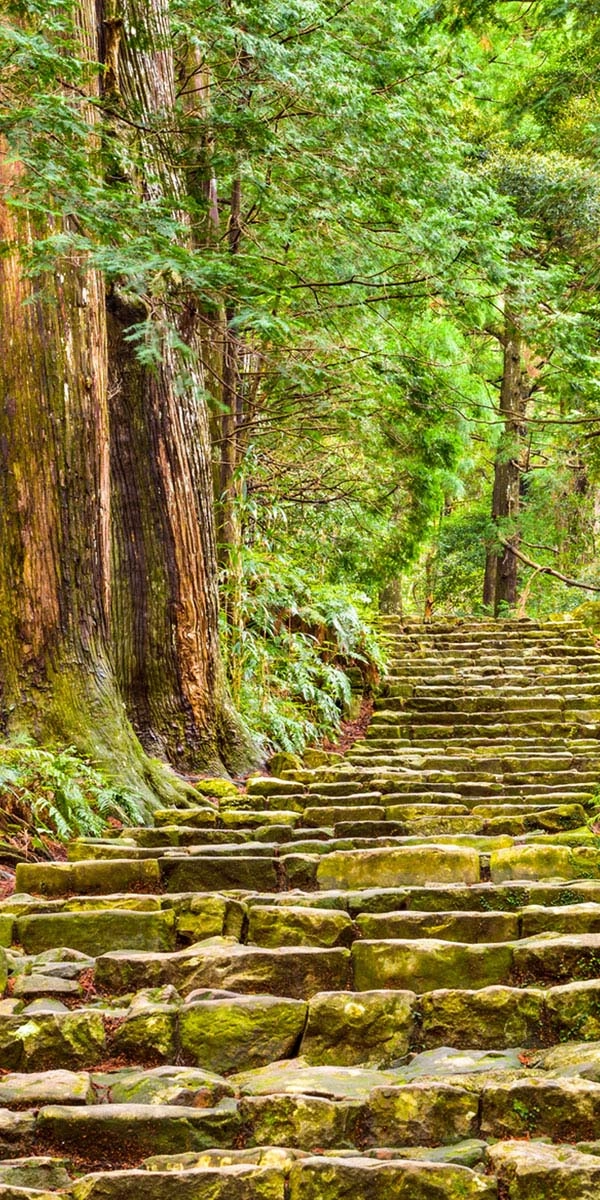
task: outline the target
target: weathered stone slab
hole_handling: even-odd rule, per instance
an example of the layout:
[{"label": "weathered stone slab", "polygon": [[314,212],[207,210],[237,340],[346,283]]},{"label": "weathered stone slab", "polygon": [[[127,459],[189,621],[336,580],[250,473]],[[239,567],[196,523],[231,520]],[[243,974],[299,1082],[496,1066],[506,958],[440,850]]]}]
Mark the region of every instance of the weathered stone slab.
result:
[{"label": "weathered stone slab", "polygon": [[301,1045],[301,1054],[310,1064],[365,1065],[382,1066],[401,1058],[407,1053],[414,1024],[415,994],[409,991],[380,991],[361,992],[328,992],[315,995],[309,1002],[308,1021]]},{"label": "weathered stone slab", "polygon": [[600,1193],[600,1159],[580,1152],[570,1145],[557,1146],[531,1141],[498,1142],[489,1148],[490,1167],[497,1176],[504,1195],[508,1200],[596,1200]]},{"label": "weathered stone slab", "polygon": [[256,891],[261,890],[278,890],[278,879],[273,862],[270,857],[243,855],[237,856],[225,856],[191,855],[180,858],[175,857],[161,858],[160,865],[163,882],[168,892],[182,892],[191,891],[220,892],[232,889]]},{"label": "weathered stone slab", "polygon": [[42,1073],[33,1072],[29,1074],[15,1073],[0,1077],[0,1107],[13,1108],[33,1107],[50,1104],[86,1104],[93,1101],[94,1095],[89,1073],[64,1070],[49,1070]]},{"label": "weathered stone slab", "polygon": [[115,1165],[144,1155],[202,1149],[209,1146],[232,1144],[240,1130],[240,1120],[234,1102],[230,1108],[199,1109],[191,1107],[156,1104],[102,1104],[83,1107],[51,1106],[40,1109],[36,1126],[36,1143],[48,1147],[69,1147],[70,1151],[91,1163],[109,1161]]},{"label": "weathered stone slab", "polygon": [[108,1103],[173,1105],[202,1108],[212,1108],[225,1097],[235,1096],[235,1089],[220,1075],[193,1067],[165,1065],[151,1069],[138,1070],[130,1068],[104,1073],[92,1073],[91,1078],[98,1100]]},{"label": "weathered stone slab", "polygon": [[0,1020],[0,1060],[6,1068],[16,1070],[30,1069],[34,1070],[85,1067],[96,1061],[100,1062],[105,1054],[106,1044],[104,1021],[101,1012],[89,1010],[79,1010],[65,1013],[19,1014]]},{"label": "weathered stone slab", "polygon": [[583,878],[600,878],[600,850],[587,846],[571,847],[553,844],[532,843],[524,846],[516,846],[492,851],[490,867],[492,882],[501,882],[512,879],[523,880],[573,880]]},{"label": "weathered stone slab", "polygon": [[496,1182],[466,1168],[445,1164],[408,1162],[380,1162],[358,1158],[317,1158],[293,1164],[290,1174],[289,1200],[348,1200],[351,1196],[361,1200],[460,1200],[497,1200]]},{"label": "weathered stone slab", "polygon": [[559,1079],[548,1079],[537,1077],[512,1081],[498,1081],[485,1087],[482,1094],[481,1129],[482,1136],[502,1139],[549,1136],[556,1141],[573,1141],[589,1139],[596,1135],[600,1119],[600,1084],[579,1078]]},{"label": "weathered stone slab", "polygon": [[499,912],[486,912],[456,911],[429,913],[412,912],[362,914],[357,917],[356,923],[364,939],[390,939],[431,938],[458,942],[477,943],[510,941],[519,937],[519,914]]},{"label": "weathered stone slab", "polygon": [[323,889],[371,887],[396,887],[408,884],[422,885],[434,881],[438,882],[477,883],[480,877],[479,853],[469,847],[434,844],[430,845],[361,851],[343,851],[332,853],[320,861],[317,872],[319,888]]},{"label": "weathered stone slab", "polygon": [[128,1170],[88,1175],[79,1179],[71,1190],[72,1200],[163,1200],[174,1187],[178,1200],[285,1200],[285,1176],[276,1168],[241,1164],[232,1166],[173,1172]]},{"label": "weathered stone slab", "polygon": [[170,954],[158,955],[130,952],[118,952],[102,955],[96,962],[96,978],[100,986],[116,993],[130,992],[144,986],[160,986],[170,982],[184,995],[196,988],[218,988],[253,994],[257,993],[306,999],[320,991],[347,987],[350,967],[350,952],[344,948],[328,949],[301,947],[296,948],[262,949],[230,944],[217,944]]},{"label": "weathered stone slab", "polygon": [[513,1046],[531,1047],[544,1044],[545,1032],[545,994],[541,989],[492,986],[480,990],[460,989],[447,989],[431,991],[420,999],[422,1018],[421,1030],[424,1046],[450,1045],[470,1049],[496,1049]]},{"label": "weathered stone slab", "polygon": [[470,945],[430,939],[409,941],[359,941],[354,944],[352,951],[355,988],[359,991],[384,988],[407,988],[419,994],[442,988],[458,987],[468,982],[479,988],[508,981],[513,959],[513,945],[509,944]]},{"label": "weathered stone slab", "polygon": [[51,948],[65,946],[94,956],[112,949],[137,949],[151,951],[167,951],[175,946],[175,915],[171,912],[139,912],[124,910],[83,912],[63,912],[23,916],[17,919],[17,936],[27,954],[36,954]]},{"label": "weathered stone slab", "polygon": [[208,1000],[183,1006],[179,1016],[179,1034],[182,1051],[186,1061],[193,1062],[208,1069],[226,1073],[259,1067],[293,1054],[305,1025],[307,1008],[305,1002],[257,995],[226,1000]]},{"label": "weathered stone slab", "polygon": [[479,1131],[478,1122],[479,1096],[451,1083],[424,1083],[374,1089],[370,1095],[363,1120],[363,1135],[367,1144],[375,1146],[430,1145],[455,1142],[476,1136]]},{"label": "weathered stone slab", "polygon": [[21,863],[17,865],[16,888],[20,892],[50,896],[61,896],[74,893],[83,895],[121,893],[138,890],[156,891],[160,889],[160,875],[157,859],[129,860],[124,855],[123,859],[104,862],[94,859],[79,861],[75,863]]},{"label": "weathered stone slab", "polygon": [[349,946],[357,935],[354,923],[346,913],[313,907],[291,906],[266,906],[254,905],[250,908],[247,938],[248,943],[272,948],[301,945],[326,947]]}]

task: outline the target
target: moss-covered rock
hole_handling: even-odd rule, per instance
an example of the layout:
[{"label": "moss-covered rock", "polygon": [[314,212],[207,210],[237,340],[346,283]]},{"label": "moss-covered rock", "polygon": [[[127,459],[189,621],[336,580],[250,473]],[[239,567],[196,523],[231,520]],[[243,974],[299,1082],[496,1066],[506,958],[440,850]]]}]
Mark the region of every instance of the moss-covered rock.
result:
[{"label": "moss-covered rock", "polygon": [[147,913],[123,910],[108,911],[68,912],[29,915],[17,918],[17,936],[27,954],[34,954],[58,946],[67,946],[93,956],[119,948],[165,951],[173,948],[175,943],[175,913],[165,911]]},{"label": "moss-covered rock", "polygon": [[491,1168],[509,1200],[596,1200],[600,1192],[600,1157],[596,1159],[569,1145],[553,1145],[530,1140],[520,1141],[500,1142],[490,1147],[488,1154]]},{"label": "moss-covered rock", "polygon": [[97,1104],[79,1108],[59,1105],[42,1108],[38,1114],[36,1135],[42,1145],[54,1148],[68,1145],[71,1153],[92,1164],[101,1164],[107,1160],[115,1165],[154,1153],[180,1152],[222,1144],[229,1145],[240,1133],[240,1120],[235,1104],[231,1101],[231,1106],[208,1109],[156,1104]]},{"label": "moss-covered rock", "polygon": [[600,1040],[600,979],[591,979],[587,981],[569,983],[547,989],[545,997],[545,1014],[548,1030],[548,1037],[557,1041],[572,1039],[591,1041]]},{"label": "moss-covered rock", "polygon": [[43,1190],[65,1189],[71,1181],[68,1169],[68,1160],[43,1156],[32,1156],[0,1162],[0,1185]]},{"label": "moss-covered rock", "polygon": [[481,1131],[484,1137],[498,1138],[549,1137],[556,1141],[574,1141],[593,1138],[597,1131],[600,1118],[600,1084],[579,1078],[559,1079],[548,1079],[537,1077],[511,1081],[497,1081],[485,1087],[482,1094]]},{"label": "moss-covered rock", "polygon": [[300,768],[302,764],[300,757],[294,753],[282,751],[274,754],[267,760],[267,766],[270,774],[280,778],[283,772],[296,770]]},{"label": "moss-covered rock", "polygon": [[245,906],[237,901],[217,895],[197,895],[192,897],[189,903],[176,909],[176,923],[177,935],[182,941],[193,943],[215,936],[233,937],[240,940],[245,916]]},{"label": "moss-covered rock", "polygon": [[311,769],[318,768],[322,766],[341,764],[343,761],[343,755],[337,752],[331,751],[326,751],[316,748],[308,748],[303,751],[302,760],[305,767]]},{"label": "moss-covered rock", "polygon": [[420,1004],[422,1017],[421,1034],[425,1046],[450,1045],[456,1047],[490,1049],[516,1046],[529,1047],[542,1045],[545,1035],[545,993],[539,989],[490,986],[480,990],[446,989],[433,991],[421,997]]},{"label": "moss-covered rock", "polygon": [[492,851],[490,863],[491,879],[495,884],[511,879],[533,880],[546,879],[567,880],[585,877],[600,878],[600,850],[592,846],[569,847],[562,845],[540,842],[532,842],[526,845],[516,846]]},{"label": "moss-covered rock", "polygon": [[240,1104],[240,1113],[248,1130],[251,1142],[256,1145],[292,1147],[307,1150],[351,1147],[355,1145],[357,1134],[357,1124],[361,1109],[361,1102],[337,1101],[313,1095],[267,1095],[242,1098]]},{"label": "moss-covered rock", "polygon": [[75,1072],[61,1069],[27,1073],[12,1073],[0,1078],[0,1107],[13,1108],[35,1107],[47,1104],[72,1104],[76,1105],[90,1103],[94,1097],[90,1076],[87,1072]]},{"label": "moss-covered rock", "polygon": [[247,781],[247,791],[249,796],[291,796],[302,795],[305,789],[302,784],[294,780],[267,776],[254,776]]},{"label": "moss-covered rock", "polygon": [[[0,950],[11,945],[13,938],[15,920],[11,913],[0,913]],[[2,969],[0,964],[0,995],[2,988]]]},{"label": "moss-covered rock", "polygon": [[414,1024],[415,994],[408,991],[365,991],[356,993],[348,992],[331,992],[316,994],[309,1003],[308,1021],[301,1047],[302,1057],[310,1064],[364,1065],[383,1066],[403,1057],[407,1053]]},{"label": "moss-covered rock", "polygon": [[418,994],[458,985],[467,980],[475,986],[481,988],[509,980],[513,957],[513,944],[471,945],[428,939],[411,941],[356,941],[352,948],[354,983],[357,990],[362,991],[373,989],[407,987]]},{"label": "moss-covered rock", "polygon": [[76,893],[80,895],[103,895],[136,891],[157,891],[160,886],[160,877],[157,860],[151,858],[130,860],[125,858],[104,862],[93,859],[78,861],[74,863],[20,863],[17,868],[17,886],[20,891],[49,896],[60,896]]},{"label": "moss-covered rock", "polygon": [[[218,817],[218,811],[216,807],[207,803],[201,806],[182,809],[172,808],[158,809],[154,814],[155,825],[161,829],[165,827],[176,826],[183,826],[197,828],[210,828],[216,825]],[[235,790],[236,797],[240,794]]]},{"label": "moss-covered rock", "polygon": [[306,1004],[300,1001],[258,995],[227,1000],[209,1000],[186,1005],[181,1011],[179,1021],[179,1033],[181,1048],[186,1061],[222,1073],[251,1069],[291,1055],[301,1036],[306,1020]]},{"label": "moss-covered rock", "polygon": [[278,887],[278,877],[269,854],[259,854],[250,853],[237,856],[223,856],[195,854],[191,856],[163,858],[160,864],[164,884],[168,892],[217,892],[230,889],[276,891]]},{"label": "moss-covered rock", "polygon": [[195,781],[193,786],[195,791],[202,796],[218,799],[230,796],[238,795],[240,790],[232,781],[218,778],[204,779]]},{"label": "moss-covered rock", "polygon": [[5,1067],[15,1070],[40,1070],[62,1068],[72,1069],[102,1061],[105,1055],[106,1043],[104,1021],[100,1012],[88,1009],[62,1013],[44,1013],[33,1016],[22,1014],[3,1019],[0,1025],[0,1060]]},{"label": "moss-covered rock", "polygon": [[451,1084],[441,1083],[420,1083],[393,1088],[383,1087],[374,1090],[369,1097],[363,1127],[366,1143],[378,1146],[413,1144],[427,1145],[458,1141],[475,1136],[478,1131],[478,1118],[479,1098],[477,1094]]},{"label": "moss-covered rock", "polygon": [[266,1067],[237,1074],[232,1080],[243,1095],[319,1095],[334,1100],[366,1101],[373,1090],[384,1084],[392,1085],[397,1081],[394,1072],[363,1067],[321,1066],[309,1066],[302,1060],[294,1059],[289,1061],[275,1062]]},{"label": "moss-covered rock", "polygon": [[468,847],[428,845],[383,849],[370,849],[360,852],[352,850],[330,853],[319,862],[317,873],[319,887],[326,890],[339,888],[352,889],[363,887],[395,887],[409,884],[422,885],[434,880],[438,882],[477,883],[480,877],[480,864],[478,852]]},{"label": "moss-covered rock", "polygon": [[7,956],[3,948],[0,947],[0,998],[3,994],[6,987],[8,976],[8,961]]},{"label": "moss-covered rock", "polygon": [[[176,1187],[178,1200],[284,1200],[286,1185],[285,1176],[278,1167],[237,1164],[216,1169],[212,1167],[189,1170],[177,1169]],[[163,1200],[173,1186],[173,1172],[124,1170],[119,1171],[86,1175],[76,1182],[71,1191],[74,1200]]]},{"label": "moss-covered rock", "polygon": [[92,1080],[98,1099],[111,1103],[180,1105],[203,1108],[212,1108],[225,1097],[234,1097],[235,1091],[220,1075],[190,1067],[164,1065],[151,1069],[138,1070],[125,1069],[108,1073],[91,1074]]},{"label": "moss-covered rock", "polygon": [[356,933],[354,923],[346,913],[313,907],[253,905],[250,910],[247,939],[250,944],[272,947],[300,945],[330,947],[351,945]]},{"label": "moss-covered rock", "polygon": [[410,1200],[497,1200],[496,1181],[466,1168],[449,1164],[425,1163],[407,1161],[387,1162],[372,1161],[362,1158],[337,1158],[329,1157],[306,1160],[293,1165],[290,1173],[289,1200],[345,1200],[349,1197],[358,1197],[362,1200],[390,1200],[394,1198]]}]

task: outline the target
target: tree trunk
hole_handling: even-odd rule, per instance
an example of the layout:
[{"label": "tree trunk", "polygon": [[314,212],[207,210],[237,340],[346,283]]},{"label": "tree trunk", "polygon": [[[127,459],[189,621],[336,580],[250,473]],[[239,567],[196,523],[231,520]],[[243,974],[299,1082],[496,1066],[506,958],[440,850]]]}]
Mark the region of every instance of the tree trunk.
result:
[{"label": "tree trunk", "polygon": [[500,396],[500,412],[503,418],[504,426],[495,458],[492,506],[492,519],[504,536],[507,544],[500,549],[492,548],[487,552],[483,604],[492,605],[497,616],[502,604],[515,605],[517,600],[518,560],[514,552],[518,547],[520,538],[517,529],[505,529],[507,522],[516,521],[520,508],[523,439],[526,431],[525,426],[526,406],[529,393],[523,386],[522,351],[520,330],[511,312],[507,309],[505,315],[505,328],[503,342],[503,372]]},{"label": "tree trunk", "polygon": [[[145,745],[182,767],[221,773],[225,767],[240,771],[252,762],[253,752],[228,698],[220,655],[218,627],[218,584],[208,412],[204,398],[196,309],[192,299],[175,292],[169,297],[170,310],[155,303],[155,320],[161,332],[160,362],[142,367],[127,336],[143,316],[128,305],[115,288],[109,300],[109,372],[113,431],[111,463],[116,499],[113,532],[115,551],[113,626],[118,674],[132,720]],[[140,177],[133,181],[143,194],[171,201],[175,211],[184,186],[173,165],[166,136],[161,136],[161,123],[173,126],[175,107],[174,68],[168,33],[168,6],[164,0],[141,5],[135,0],[124,3],[117,86],[122,112],[145,129],[158,130],[156,137],[141,133],[135,149]],[[181,363],[170,343],[169,328],[196,354],[196,362]]]},{"label": "tree trunk", "polygon": [[379,612],[384,615],[397,615],[402,618],[402,589],[401,578],[398,576],[386,582],[379,590]]},{"label": "tree trunk", "polygon": [[[40,234],[24,216],[16,223],[5,203],[0,206],[0,240],[12,250],[0,258],[0,326],[5,336],[0,372],[0,479],[2,514],[0,533],[0,715],[5,736],[25,733],[38,739],[73,746],[103,767],[122,787],[129,787],[149,807],[156,804],[156,790],[167,800],[179,795],[178,780],[156,770],[144,754],[125,715],[109,652],[108,619],[111,592],[109,450],[103,285],[100,276],[72,257],[53,275],[32,282],[24,276],[18,250]],[[0,184],[4,192],[11,182],[7,165],[0,161]]]}]

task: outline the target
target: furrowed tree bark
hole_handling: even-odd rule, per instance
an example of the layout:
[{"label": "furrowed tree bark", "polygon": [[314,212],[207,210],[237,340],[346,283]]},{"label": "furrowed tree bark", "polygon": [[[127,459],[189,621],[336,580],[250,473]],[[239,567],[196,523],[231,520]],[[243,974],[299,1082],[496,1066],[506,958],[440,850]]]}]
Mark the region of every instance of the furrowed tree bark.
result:
[{"label": "furrowed tree bark", "polygon": [[[109,299],[108,310],[112,442],[111,469],[115,496],[113,534],[115,560],[112,617],[118,675],[132,721],[144,744],[183,769],[216,772],[244,770],[253,761],[253,750],[229,699],[220,655],[218,621],[218,579],[208,412],[204,396],[197,314],[193,298],[170,288],[169,303],[154,303],[154,324],[160,332],[159,362],[142,366],[128,337],[144,315],[133,308],[115,286]],[[109,104],[147,131],[140,134],[134,147],[138,176],[133,182],[143,196],[162,203],[166,198],[176,212],[185,188],[169,149],[167,129],[175,126],[175,89],[167,3],[163,0],[124,0],[118,76]],[[192,350],[192,359],[184,364],[172,342],[173,333]]]},{"label": "furrowed tree bark", "polygon": [[[513,315],[507,307],[505,314],[505,323],[503,341],[503,371],[500,395],[500,410],[504,425],[495,459],[492,504],[492,520],[501,529],[506,522],[517,519],[520,509],[522,466],[522,450],[525,427],[526,408],[529,392],[523,385],[522,342],[520,331]],[[496,616],[504,603],[513,608],[517,600],[518,572],[518,558],[515,552],[519,545],[519,532],[515,531],[504,535],[499,549],[497,543],[487,549],[483,600],[485,604],[493,608]]]},{"label": "furrowed tree bark", "polygon": [[[26,733],[45,743],[74,746],[104,769],[117,785],[134,793],[148,811],[159,803],[180,801],[193,791],[169,769],[147,757],[128,719],[114,668],[109,625],[111,598],[111,498],[105,297],[102,276],[74,253],[63,258],[57,271],[30,280],[23,269],[23,253],[35,238],[49,234],[51,221],[38,228],[22,210],[15,218],[6,198],[20,179],[19,168],[8,164],[4,146],[0,148],[0,240],[8,250],[0,259],[0,326],[3,342],[0,382],[0,722],[5,736]],[[96,10],[91,0],[79,4],[76,55],[98,62]],[[95,138],[90,110],[90,142]]]},{"label": "furrowed tree bark", "polygon": [[[74,259],[64,264],[59,274],[32,283],[24,276],[17,247],[35,232],[25,220],[16,229],[5,204],[0,207],[0,238],[14,248],[0,260],[0,325],[5,350],[0,367],[0,501],[3,509],[0,530],[0,723],[5,737],[25,734],[47,744],[71,745],[104,769],[117,785],[134,793],[148,811],[160,801],[180,800],[185,791],[177,779],[148,760],[125,714],[110,655],[108,629],[110,593],[108,417],[106,399],[106,356],[103,289],[99,276]],[[6,169],[0,171],[0,186],[7,185]]]}]

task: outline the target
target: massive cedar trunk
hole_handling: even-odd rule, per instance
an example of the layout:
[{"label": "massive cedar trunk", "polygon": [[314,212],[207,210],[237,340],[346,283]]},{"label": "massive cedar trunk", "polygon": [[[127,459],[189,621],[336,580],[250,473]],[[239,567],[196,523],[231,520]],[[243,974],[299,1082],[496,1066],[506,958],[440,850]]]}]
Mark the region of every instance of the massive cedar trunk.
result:
[{"label": "massive cedar trunk", "polygon": [[[0,326],[3,348],[0,366],[0,478],[2,517],[0,532],[0,712],[5,736],[26,733],[42,740],[73,745],[110,770],[111,774],[148,804],[155,802],[155,788],[174,798],[177,780],[161,776],[147,759],[125,715],[110,657],[108,634],[108,612],[110,599],[109,462],[104,295],[100,277],[73,257],[62,264],[59,272],[31,282],[23,273],[20,251],[37,233],[25,217],[15,224],[5,203],[0,203],[0,240],[13,249],[0,258]],[[4,195],[11,182],[5,163],[0,172],[0,190]]]},{"label": "massive cedar trunk", "polygon": [[[193,298],[171,291],[169,306],[155,305],[156,327],[162,330],[160,360],[150,366],[139,363],[129,337],[140,316],[115,287],[109,300],[109,384],[112,430],[111,470],[115,495],[113,530],[115,561],[112,613],[118,673],[131,717],[145,745],[183,767],[216,771],[248,766],[250,747],[227,697],[218,641],[218,588],[208,410],[205,404],[196,311]],[[165,0],[141,4],[128,0],[124,5],[117,71],[109,101],[118,114],[156,133],[141,133],[134,148],[138,175],[131,183],[152,200],[171,202],[175,211],[184,189],[164,130],[175,125],[175,86]],[[192,350],[192,360],[182,364],[170,343],[169,328]]]},{"label": "massive cedar trunk", "polygon": [[497,614],[504,603],[514,607],[517,599],[518,577],[518,560],[515,552],[520,542],[518,530],[506,528],[507,523],[515,521],[519,515],[523,466],[522,461],[523,440],[525,433],[526,408],[529,392],[523,385],[522,342],[519,328],[511,312],[506,309],[503,342],[503,371],[500,395],[500,411],[503,421],[503,428],[495,459],[492,504],[492,520],[499,527],[503,540],[501,549],[494,545],[487,549],[483,600]]},{"label": "massive cedar trunk", "polygon": [[[110,629],[111,585],[111,517],[110,438],[105,292],[101,275],[75,254],[64,255],[57,270],[31,280],[23,270],[24,255],[37,237],[68,229],[56,220],[37,224],[20,209],[16,218],[6,199],[23,178],[0,145],[0,240],[6,251],[0,258],[0,327],[3,351],[0,367],[0,501],[3,509],[0,530],[0,723],[5,736],[24,733],[60,745],[71,744],[107,770],[120,787],[131,789],[149,809],[159,801],[176,801],[191,790],[171,771],[148,758],[128,721],[114,665]],[[94,0],[83,0],[78,9],[76,55],[94,63],[99,59],[97,15]],[[90,131],[90,151],[98,148]]]}]

